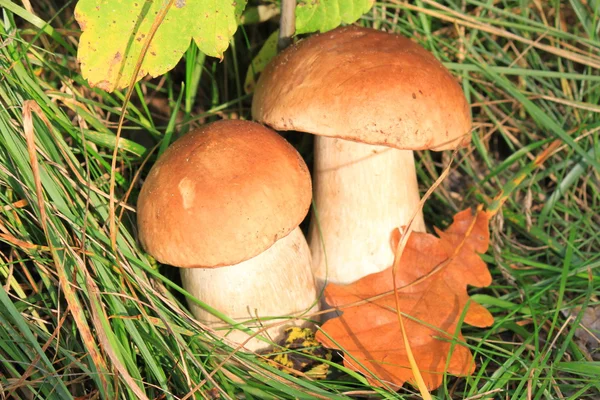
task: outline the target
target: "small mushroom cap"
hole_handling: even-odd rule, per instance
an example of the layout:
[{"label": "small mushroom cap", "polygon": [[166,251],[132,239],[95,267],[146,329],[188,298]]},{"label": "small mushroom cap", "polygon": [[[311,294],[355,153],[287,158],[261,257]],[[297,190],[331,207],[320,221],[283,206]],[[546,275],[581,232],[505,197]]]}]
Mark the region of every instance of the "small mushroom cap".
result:
[{"label": "small mushroom cap", "polygon": [[275,132],[257,123],[229,120],[208,124],[187,134],[172,144],[153,166],[140,192],[137,207],[139,238],[146,251],[162,263],[188,268],[195,267],[209,268],[236,264],[260,254],[299,225],[307,213],[311,202],[311,179],[305,162],[294,148]]},{"label": "small mushroom cap", "polygon": [[459,84],[446,68],[430,53],[417,44],[402,36],[369,29],[351,26],[312,36],[281,52],[263,71],[255,89],[252,111],[253,118],[278,130],[293,130],[349,140],[410,150],[428,149],[439,150],[451,149],[468,144],[470,137],[471,122],[468,104]]}]

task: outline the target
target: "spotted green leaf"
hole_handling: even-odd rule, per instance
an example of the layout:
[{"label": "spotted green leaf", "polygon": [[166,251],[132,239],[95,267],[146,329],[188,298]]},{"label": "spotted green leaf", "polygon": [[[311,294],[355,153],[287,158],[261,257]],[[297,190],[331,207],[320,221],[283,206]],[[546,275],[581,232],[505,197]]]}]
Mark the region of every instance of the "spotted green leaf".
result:
[{"label": "spotted green leaf", "polygon": [[[75,10],[75,16],[83,32],[80,39],[78,54],[83,76],[94,86],[110,91],[128,86],[145,43],[159,14],[169,5],[169,0],[79,0]],[[154,77],[164,74],[175,66],[189,46],[192,39],[205,54],[219,58],[227,48],[231,37],[236,31],[241,14],[245,7],[247,0],[174,0],[161,24],[156,31],[142,64],[136,81],[148,74]]]}]

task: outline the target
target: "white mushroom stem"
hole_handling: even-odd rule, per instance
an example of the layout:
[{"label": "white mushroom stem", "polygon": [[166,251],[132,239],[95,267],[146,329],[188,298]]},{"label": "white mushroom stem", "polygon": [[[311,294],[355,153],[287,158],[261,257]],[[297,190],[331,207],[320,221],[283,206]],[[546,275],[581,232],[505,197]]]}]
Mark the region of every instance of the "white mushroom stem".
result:
[{"label": "white mushroom stem", "polygon": [[[317,296],[314,280],[311,269],[311,257],[307,242],[300,228],[296,228],[287,236],[279,240],[264,252],[253,258],[235,265],[216,268],[191,268],[181,269],[182,282],[185,289],[200,300],[238,322],[250,321],[244,324],[255,332],[271,324],[282,322],[282,317],[299,316],[312,312],[318,311]],[[217,330],[218,335],[225,336],[232,344],[241,344],[249,337],[246,333],[237,329],[228,329],[229,325],[196,304],[190,302],[191,311],[199,321]],[[302,326],[310,326],[309,322],[303,319],[291,319],[287,322],[270,328],[260,335],[277,343],[285,329],[291,325]],[[245,346],[247,351],[260,351],[270,347],[268,342],[253,338]],[[276,319],[264,320],[271,317],[280,317]]]},{"label": "white mushroom stem", "polygon": [[[313,214],[310,228],[309,241],[313,259],[313,268],[319,289],[326,282],[342,284],[349,284],[367,275],[381,271],[391,266],[394,257],[390,244],[391,234],[395,228],[408,224],[420,201],[413,152],[409,150],[399,150],[383,146],[375,146],[317,135],[315,139],[315,160],[313,176],[314,200],[318,218]],[[420,209],[413,222],[413,231],[425,231],[425,225]],[[327,252],[323,252],[322,240]]]}]

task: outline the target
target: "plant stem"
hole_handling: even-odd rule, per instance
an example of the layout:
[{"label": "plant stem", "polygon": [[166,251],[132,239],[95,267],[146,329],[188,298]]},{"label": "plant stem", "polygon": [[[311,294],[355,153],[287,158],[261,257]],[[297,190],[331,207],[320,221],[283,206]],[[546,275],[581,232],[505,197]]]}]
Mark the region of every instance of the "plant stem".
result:
[{"label": "plant stem", "polygon": [[281,5],[280,28],[278,43],[278,52],[284,49],[292,43],[292,38],[295,32],[295,16],[296,0],[281,0]]}]

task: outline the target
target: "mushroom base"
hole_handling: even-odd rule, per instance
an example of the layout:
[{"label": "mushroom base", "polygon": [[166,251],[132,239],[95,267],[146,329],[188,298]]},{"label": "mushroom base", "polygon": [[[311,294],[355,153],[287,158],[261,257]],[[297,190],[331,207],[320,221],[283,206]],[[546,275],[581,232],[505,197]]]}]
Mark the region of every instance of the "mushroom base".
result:
[{"label": "mushroom base", "polygon": [[313,175],[314,199],[317,214],[313,213],[309,235],[309,241],[313,259],[313,269],[319,289],[327,282],[342,284],[349,284],[367,275],[381,271],[392,265],[394,256],[390,244],[391,234],[396,227],[406,226],[417,209],[413,225],[413,231],[426,231],[422,213],[418,208],[420,199],[413,155],[411,150],[399,150],[383,146],[370,145],[317,135],[315,139],[315,162]]},{"label": "mushroom base", "polygon": [[[304,327],[312,325],[308,319],[293,319],[288,317],[296,317],[318,311],[317,291],[311,269],[311,256],[306,240],[300,228],[296,228],[287,236],[279,240],[264,252],[253,258],[235,265],[216,268],[197,268],[181,269],[183,287],[194,296],[203,302],[256,332],[267,326],[276,324],[260,334],[275,343],[283,336],[283,331],[291,325]],[[189,302],[192,313],[200,322],[214,329],[233,346],[244,343],[250,336],[246,333],[234,328],[194,303]],[[270,343],[253,337],[244,346],[245,351],[259,351],[269,349]]]}]

